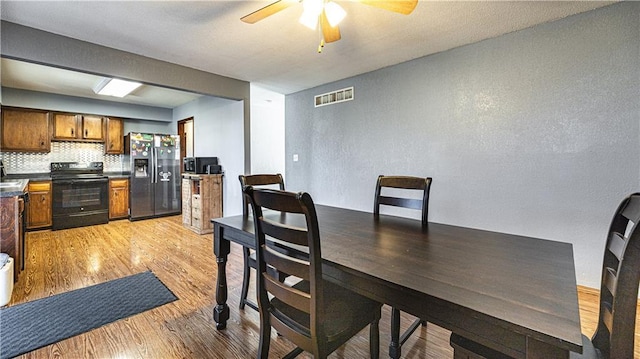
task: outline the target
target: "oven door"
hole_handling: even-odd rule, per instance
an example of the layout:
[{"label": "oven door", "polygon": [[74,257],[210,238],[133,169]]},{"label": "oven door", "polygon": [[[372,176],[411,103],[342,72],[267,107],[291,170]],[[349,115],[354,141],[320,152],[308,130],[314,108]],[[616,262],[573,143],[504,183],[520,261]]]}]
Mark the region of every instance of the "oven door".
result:
[{"label": "oven door", "polygon": [[108,210],[109,206],[108,197],[108,178],[104,178],[86,179],[55,179],[52,183],[52,206],[53,218],[52,229],[56,230],[60,229],[78,227],[88,225],[108,223]]}]

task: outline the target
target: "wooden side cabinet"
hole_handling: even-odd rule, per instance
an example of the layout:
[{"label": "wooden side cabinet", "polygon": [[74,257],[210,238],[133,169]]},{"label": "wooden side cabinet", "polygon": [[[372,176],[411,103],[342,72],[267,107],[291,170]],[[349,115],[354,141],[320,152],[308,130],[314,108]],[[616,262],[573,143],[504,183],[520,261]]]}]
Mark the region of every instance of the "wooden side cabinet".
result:
[{"label": "wooden side cabinet", "polygon": [[36,152],[47,153],[51,150],[49,118],[49,113],[44,111],[16,108],[3,107],[1,119],[1,135],[0,148],[4,151],[29,152]]},{"label": "wooden side cabinet", "polygon": [[0,251],[7,254],[13,258],[14,262],[14,276],[13,281],[16,282],[20,273],[24,267],[23,261],[25,257],[24,252],[27,248],[24,248],[24,234],[22,231],[22,212],[24,208],[24,201],[22,197],[4,197],[0,198],[0,205],[2,213],[0,217]]},{"label": "wooden side cabinet", "polygon": [[29,200],[27,203],[27,229],[36,229],[48,227],[52,226],[52,192],[51,181],[30,181],[28,185]]},{"label": "wooden side cabinet", "polygon": [[124,124],[122,119],[118,118],[109,117],[104,120],[105,126],[105,154],[124,154]]},{"label": "wooden side cabinet", "polygon": [[184,226],[199,234],[213,233],[213,225],[210,219],[223,217],[222,182],[223,175],[219,174],[213,175],[183,174],[182,192],[183,196],[182,201],[183,205],[182,212]]},{"label": "wooden side cabinet", "polygon": [[129,215],[129,180],[125,178],[121,179],[111,179],[109,182],[109,219],[114,219],[127,218]]}]

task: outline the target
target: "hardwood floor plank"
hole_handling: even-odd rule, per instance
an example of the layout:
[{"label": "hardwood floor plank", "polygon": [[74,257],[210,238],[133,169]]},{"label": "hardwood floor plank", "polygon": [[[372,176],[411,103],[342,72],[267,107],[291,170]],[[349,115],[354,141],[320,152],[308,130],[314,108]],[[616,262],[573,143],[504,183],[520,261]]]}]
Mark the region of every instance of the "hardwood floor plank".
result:
[{"label": "hardwood floor plank", "polygon": [[[198,235],[182,226],[180,216],[130,222],[126,220],[113,221],[109,224],[55,231],[28,232],[27,237],[28,255],[26,259],[26,269],[15,286],[10,306],[150,270],[178,297],[177,301],[119,321],[26,354],[22,358],[36,359],[59,358],[255,358],[258,348],[259,314],[252,309],[238,310],[239,294],[242,282],[242,252],[238,245],[233,244],[227,267],[229,292],[227,304],[232,308],[226,331],[217,331],[212,316],[212,311],[215,304],[215,281],[217,270],[212,245],[212,234]],[[448,331],[429,323],[426,328],[421,328],[409,338],[403,347],[403,358],[452,358]],[[598,292],[580,286],[579,295],[583,333],[591,335],[597,320]],[[331,358],[369,358],[368,328],[332,354]],[[389,343],[390,309],[384,305],[380,327],[380,357],[386,357]],[[294,348],[289,341],[272,333],[270,356],[276,358],[281,357]],[[413,319],[402,313],[403,331]],[[640,358],[640,340],[636,329],[636,358]],[[255,298],[254,281],[253,277],[248,298]],[[311,358],[305,353],[298,358]]]}]

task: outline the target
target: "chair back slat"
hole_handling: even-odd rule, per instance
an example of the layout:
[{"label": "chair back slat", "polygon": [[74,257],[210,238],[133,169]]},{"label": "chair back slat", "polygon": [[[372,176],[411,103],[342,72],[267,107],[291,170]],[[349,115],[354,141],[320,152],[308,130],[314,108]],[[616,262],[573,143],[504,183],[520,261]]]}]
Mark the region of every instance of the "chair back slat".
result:
[{"label": "chair back slat", "polygon": [[429,179],[422,178],[418,177],[404,176],[383,176],[380,180],[380,186],[385,187],[403,189],[408,189],[423,190],[427,188]]},{"label": "chair back slat", "polygon": [[301,331],[295,330],[290,326],[290,323],[286,323],[279,318],[274,315],[271,319],[271,325],[278,333],[280,335],[286,338],[295,343],[305,343],[298,346],[304,346],[308,347],[312,345],[312,339],[304,327]]},{"label": "chair back slat", "polygon": [[271,248],[267,245],[263,252],[263,257],[266,263],[267,264],[289,275],[293,275],[304,280],[309,280],[309,262],[283,254],[278,251]]},{"label": "chair back slat", "polygon": [[640,220],[640,193],[634,193],[622,201],[613,217],[609,230],[603,262],[600,301],[600,312],[597,329],[592,338],[593,345],[600,350],[604,359],[617,358],[632,358],[634,354],[634,339],[638,292],[640,281],[640,231],[637,231],[637,224]]},{"label": "chair back slat", "polygon": [[609,336],[613,329],[613,316],[611,311],[611,307],[605,306],[602,310],[602,322],[607,329],[609,334]]},{"label": "chair back slat", "polygon": [[381,196],[380,195],[379,202],[380,205],[387,205],[407,208],[419,210],[422,210],[423,205],[423,201],[420,199],[401,198]]},{"label": "chair back slat", "polygon": [[605,271],[604,280],[603,278],[604,285],[613,296],[616,294],[617,278],[615,270],[612,268],[606,268]]},{"label": "chair back slat", "polygon": [[263,273],[265,289],[281,301],[297,309],[306,313],[310,313],[311,309],[311,304],[310,302],[311,298],[310,294],[296,289],[289,286],[268,275],[267,273]]},{"label": "chair back slat", "polygon": [[630,200],[627,204],[622,212],[622,215],[626,218],[634,222],[634,223],[638,223],[640,220],[640,201],[638,200]]},{"label": "chair back slat", "polygon": [[[429,198],[430,189],[432,178],[428,177],[424,178],[420,177],[404,176],[386,176],[380,175],[377,179],[373,213],[378,218],[381,205],[386,205],[398,207],[402,207],[421,211],[421,218],[422,226],[426,228],[428,220]],[[383,188],[388,188],[397,189],[418,191],[422,192],[420,198],[408,198],[403,195],[390,195],[381,193]]]},{"label": "chair back slat", "polygon": [[308,239],[306,229],[289,226],[276,223],[266,219],[263,219],[262,222],[265,235],[275,238],[287,238],[287,242],[302,246],[308,246]]},{"label": "chair back slat", "polygon": [[620,233],[615,232],[611,233],[607,248],[616,258],[619,262],[621,260],[626,246],[626,241]]}]

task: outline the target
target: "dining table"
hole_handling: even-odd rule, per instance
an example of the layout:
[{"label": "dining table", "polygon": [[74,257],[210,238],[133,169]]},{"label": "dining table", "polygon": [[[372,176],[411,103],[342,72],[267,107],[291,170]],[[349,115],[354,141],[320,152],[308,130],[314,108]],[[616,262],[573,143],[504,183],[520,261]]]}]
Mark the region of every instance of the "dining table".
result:
[{"label": "dining table", "polygon": [[[583,352],[573,249],[570,243],[431,222],[424,228],[419,220],[390,215],[375,216],[370,212],[316,204],[323,262],[322,270],[325,279],[385,304],[392,306],[515,358],[568,358],[570,352]],[[213,315],[218,331],[226,328],[229,314],[226,264],[231,242],[255,249],[254,223],[251,216],[240,215],[213,219],[214,230],[213,237],[217,268],[216,291]],[[300,226],[300,219],[282,216],[275,212],[263,212],[268,219]]]}]

